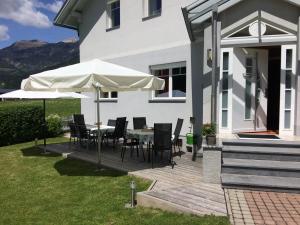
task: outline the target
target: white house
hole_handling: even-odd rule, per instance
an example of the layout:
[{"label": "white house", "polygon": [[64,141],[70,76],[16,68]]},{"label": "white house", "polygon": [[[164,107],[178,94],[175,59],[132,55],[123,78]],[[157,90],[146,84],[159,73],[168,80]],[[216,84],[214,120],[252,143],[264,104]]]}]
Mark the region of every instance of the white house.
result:
[{"label": "white house", "polygon": [[[298,81],[300,56],[300,0],[295,0],[178,0],[67,0],[55,19],[56,25],[78,30],[80,41],[80,61],[97,58],[159,76],[167,81],[165,90],[157,92],[102,93],[101,106],[101,116],[103,121],[120,116],[127,116],[131,128],[133,116],[146,116],[148,124],[153,125],[154,122],[171,122],[175,125],[177,118],[184,118],[183,135],[189,131],[190,117],[196,117],[195,133],[200,133],[201,125],[211,121],[211,111],[213,52],[212,40],[215,36],[218,59],[215,70],[216,77],[216,109],[218,129],[220,133],[231,133],[273,130],[288,136],[300,135],[300,79]],[[94,122],[96,115],[95,97],[88,100],[82,100],[81,109],[88,122]],[[217,26],[211,26],[214,20]]]}]

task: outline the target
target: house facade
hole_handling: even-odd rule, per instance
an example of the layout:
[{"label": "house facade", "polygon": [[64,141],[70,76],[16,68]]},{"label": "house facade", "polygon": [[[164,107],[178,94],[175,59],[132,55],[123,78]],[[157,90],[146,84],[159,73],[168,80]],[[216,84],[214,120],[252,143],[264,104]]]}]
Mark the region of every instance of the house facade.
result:
[{"label": "house facade", "polygon": [[[211,0],[205,1],[185,0],[110,0],[106,1],[92,0],[67,0],[55,19],[56,25],[78,30],[80,41],[80,60],[84,61],[96,58],[155,75],[166,80],[165,90],[153,92],[134,92],[102,93],[100,105],[101,120],[105,123],[109,119],[127,115],[130,127],[132,127],[132,117],[146,116],[149,126],[156,122],[172,122],[174,127],[178,118],[184,118],[182,134],[189,133],[190,117],[195,117],[194,133],[199,134],[202,124],[211,122],[212,74],[213,62],[212,39],[216,39],[217,59],[214,70],[216,77],[216,103],[217,125],[220,133],[232,133],[273,130],[284,136],[300,135],[300,80],[298,80],[300,55],[300,0]],[[93,124],[96,120],[96,107],[94,94],[86,93],[92,97],[81,101],[81,109],[87,121]],[[212,20],[217,24],[212,27]]]}]

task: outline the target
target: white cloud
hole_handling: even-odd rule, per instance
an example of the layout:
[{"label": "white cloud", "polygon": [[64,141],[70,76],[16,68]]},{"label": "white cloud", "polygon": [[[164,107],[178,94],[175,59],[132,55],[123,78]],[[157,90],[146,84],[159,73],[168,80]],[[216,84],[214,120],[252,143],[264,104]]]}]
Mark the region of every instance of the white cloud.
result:
[{"label": "white cloud", "polygon": [[54,13],[57,13],[59,11],[63,4],[63,1],[61,0],[55,0],[52,4],[48,3],[46,4],[40,1],[36,2],[36,4],[35,4],[37,8],[42,8],[50,11]]},{"label": "white cloud", "polygon": [[37,9],[37,2],[34,0],[1,0],[0,3],[0,18],[9,19],[26,26],[31,26],[39,28],[48,28],[52,26],[52,23],[47,16]]},{"label": "white cloud", "polygon": [[3,25],[0,25],[0,41],[4,41],[9,39],[10,37],[8,34],[8,27]]}]

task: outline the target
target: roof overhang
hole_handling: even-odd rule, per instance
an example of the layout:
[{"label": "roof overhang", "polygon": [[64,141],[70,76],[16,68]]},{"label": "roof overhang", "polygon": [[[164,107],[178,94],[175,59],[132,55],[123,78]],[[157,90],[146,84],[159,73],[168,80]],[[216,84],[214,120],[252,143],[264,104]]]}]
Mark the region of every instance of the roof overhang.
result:
[{"label": "roof overhang", "polygon": [[[183,14],[190,38],[193,41],[195,38],[194,31],[194,27],[195,27],[200,24],[200,25],[206,21],[210,19],[211,19],[213,10],[217,10],[218,12],[219,13],[233,6],[238,3],[242,2],[244,0],[198,0],[193,3],[189,5],[182,9]],[[300,5],[300,4],[299,0],[284,0],[294,5],[299,7]]]},{"label": "roof overhang", "polygon": [[54,25],[64,27],[71,29],[78,30],[79,26],[81,22],[81,15],[84,7],[87,2],[87,0],[66,0],[54,19]]}]

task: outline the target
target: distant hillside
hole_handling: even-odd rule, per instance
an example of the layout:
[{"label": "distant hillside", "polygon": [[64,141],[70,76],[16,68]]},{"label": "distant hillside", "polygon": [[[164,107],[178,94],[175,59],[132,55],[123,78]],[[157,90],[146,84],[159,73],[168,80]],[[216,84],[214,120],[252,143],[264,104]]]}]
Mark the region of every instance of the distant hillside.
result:
[{"label": "distant hillside", "polygon": [[0,88],[10,88],[19,89],[20,87],[21,80],[29,76],[29,75],[51,69],[54,69],[59,67],[77,63],[79,62],[79,46],[78,42],[67,42],[49,43],[36,40],[32,40],[28,41],[21,41],[17,42],[6,48],[0,49]]}]

